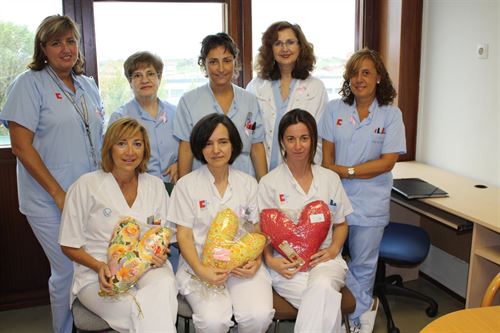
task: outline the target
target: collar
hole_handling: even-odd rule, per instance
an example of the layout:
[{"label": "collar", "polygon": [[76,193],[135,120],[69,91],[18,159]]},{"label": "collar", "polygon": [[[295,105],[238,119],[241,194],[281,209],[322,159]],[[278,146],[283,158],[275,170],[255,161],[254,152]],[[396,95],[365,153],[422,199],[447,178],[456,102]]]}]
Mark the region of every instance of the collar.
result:
[{"label": "collar", "polygon": [[[237,109],[238,106],[239,96],[236,89],[235,90],[235,86],[232,82],[231,85],[232,90],[233,88],[233,99],[229,110],[228,111],[227,115],[231,114],[233,110]],[[219,104],[216,99],[214,94],[210,86],[210,82],[205,85],[209,93],[212,98],[213,103],[216,110],[220,110],[222,113],[222,111]]]}]

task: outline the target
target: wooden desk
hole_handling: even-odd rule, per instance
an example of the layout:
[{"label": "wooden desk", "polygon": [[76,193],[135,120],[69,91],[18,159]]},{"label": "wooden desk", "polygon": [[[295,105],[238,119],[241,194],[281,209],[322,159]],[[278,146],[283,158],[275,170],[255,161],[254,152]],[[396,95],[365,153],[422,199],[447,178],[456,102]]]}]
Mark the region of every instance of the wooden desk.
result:
[{"label": "wooden desk", "polygon": [[420,333],[490,333],[496,333],[500,332],[500,306],[496,306],[492,307],[488,307],[468,309],[456,311],[440,317],[429,324],[420,331]]},{"label": "wooden desk", "polygon": [[424,215],[458,230],[459,226],[469,221],[473,224],[473,231],[467,288],[466,307],[478,307],[484,292],[489,282],[500,270],[500,188],[492,186],[485,188],[479,188],[475,185],[482,185],[480,182],[448,172],[438,168],[416,162],[398,162],[393,170],[393,178],[407,178],[418,177],[448,192],[450,196],[446,198],[429,198],[416,200],[415,204],[404,204],[393,197],[393,200],[409,209]]}]

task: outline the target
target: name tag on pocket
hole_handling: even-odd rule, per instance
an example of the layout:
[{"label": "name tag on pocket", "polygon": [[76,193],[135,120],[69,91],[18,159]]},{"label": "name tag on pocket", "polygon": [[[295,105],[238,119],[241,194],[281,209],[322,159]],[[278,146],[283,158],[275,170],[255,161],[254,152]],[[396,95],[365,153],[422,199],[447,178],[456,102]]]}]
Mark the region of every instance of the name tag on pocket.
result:
[{"label": "name tag on pocket", "polygon": [[314,214],[309,216],[310,223],[320,223],[325,221],[325,219],[324,214],[320,213],[321,214]]}]

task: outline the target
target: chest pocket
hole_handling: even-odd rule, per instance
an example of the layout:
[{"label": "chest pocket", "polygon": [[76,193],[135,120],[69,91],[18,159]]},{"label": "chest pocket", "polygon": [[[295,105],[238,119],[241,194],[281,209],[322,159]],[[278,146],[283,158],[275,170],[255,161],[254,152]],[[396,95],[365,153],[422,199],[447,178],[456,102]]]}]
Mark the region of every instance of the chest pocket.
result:
[{"label": "chest pocket", "polygon": [[370,146],[370,154],[371,159],[378,159],[380,156],[382,152],[383,142],[384,144],[385,134],[383,133],[378,133],[376,132],[380,129],[376,129],[375,131],[371,133],[370,138],[371,139]]}]

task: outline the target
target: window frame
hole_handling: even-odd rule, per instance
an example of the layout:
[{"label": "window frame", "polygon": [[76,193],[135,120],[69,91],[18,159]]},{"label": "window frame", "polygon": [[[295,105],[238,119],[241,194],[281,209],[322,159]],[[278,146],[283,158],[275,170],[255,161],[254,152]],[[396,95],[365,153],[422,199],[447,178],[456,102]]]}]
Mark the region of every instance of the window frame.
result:
[{"label": "window frame", "polygon": [[[400,0],[382,0],[378,1],[362,0],[355,0],[355,49],[366,47],[379,51],[387,62],[397,61],[400,65],[390,74],[394,81],[400,82],[396,88],[398,95],[397,105],[402,109],[406,130],[407,154],[403,155],[399,160],[414,160],[416,152],[416,138],[417,130],[420,64],[421,33],[423,0],[408,1]],[[147,2],[210,3],[218,3],[225,4],[223,25],[239,46],[242,65],[242,71],[236,83],[243,87],[252,79],[252,27],[251,0],[147,0]],[[94,77],[98,84],[98,78],[93,9],[93,2],[115,0],[62,0],[63,6],[63,13],[73,18],[81,26],[82,40],[82,51],[85,57],[85,74]],[[395,23],[399,28],[400,39],[395,44],[388,47],[389,31],[384,29],[389,21]],[[119,0],[123,2],[138,1],[142,0]]]}]

